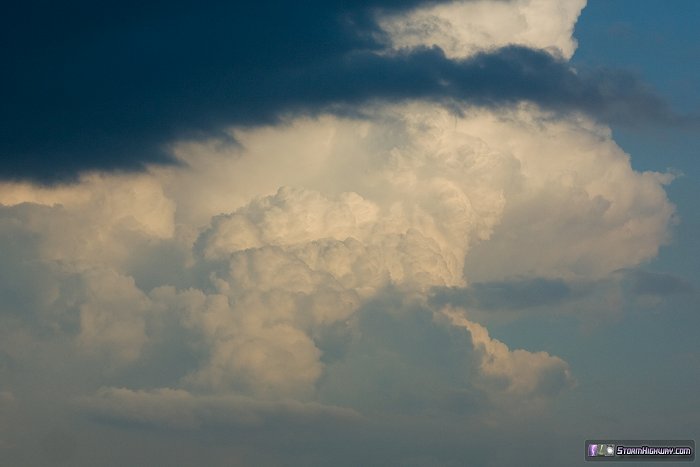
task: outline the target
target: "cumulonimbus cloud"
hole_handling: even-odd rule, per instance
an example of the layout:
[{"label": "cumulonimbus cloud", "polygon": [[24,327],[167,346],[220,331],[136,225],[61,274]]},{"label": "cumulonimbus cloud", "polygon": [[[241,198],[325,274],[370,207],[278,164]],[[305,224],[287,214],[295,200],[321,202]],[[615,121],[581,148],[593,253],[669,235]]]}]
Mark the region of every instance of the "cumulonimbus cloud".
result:
[{"label": "cumulonimbus cloud", "polygon": [[[235,76],[237,83],[198,107],[192,98],[181,121],[158,105],[135,120],[131,142],[122,139],[132,107],[105,120],[116,125],[101,132],[101,120],[86,122],[127,159],[86,160],[82,138],[65,142],[77,162],[60,173],[38,156],[22,167],[5,165],[4,174],[45,179],[89,168],[126,167],[151,161],[143,152],[166,139],[177,164],[149,166],[143,173],[85,173],[74,184],[46,187],[30,182],[0,182],[0,409],[18,422],[25,408],[47,400],[57,410],[118,426],[125,423],[190,430],[214,427],[265,427],[269,421],[292,419],[313,425],[324,419],[340,424],[456,416],[460,426],[501,425],[536,414],[575,384],[575,372],[564,359],[538,349],[516,349],[490,335],[481,317],[500,308],[522,311],[558,303],[570,293],[565,283],[595,283],[653,257],[668,237],[675,211],[664,190],[671,174],[635,171],[607,128],[587,116],[607,106],[602,87],[571,70],[565,60],[574,45],[569,33],[578,11],[576,6],[547,18],[552,27],[533,31],[534,23],[513,29],[515,36],[466,35],[482,41],[449,36],[459,24],[446,25],[444,11],[484,7],[482,2],[438,6],[425,10],[387,9],[395,2],[371,2],[351,11],[367,14],[369,38],[338,36],[326,54],[314,40],[316,55],[281,62],[285,72]],[[475,283],[499,287],[474,286],[475,300],[437,300],[436,291],[461,290]],[[554,2],[500,2],[505,22],[514,22],[513,13]],[[188,131],[169,133],[172,121],[178,130],[220,129],[218,136],[190,140]],[[640,275],[633,286],[657,294],[679,288],[672,280],[657,291]],[[427,22],[440,26],[412,43],[412,29]],[[159,105],[171,98],[171,81],[152,97]],[[357,99],[350,113],[324,107]],[[335,3],[320,4],[325,18],[337,18]],[[522,287],[551,294],[547,302],[522,291]],[[76,128],[70,113],[59,131]],[[165,126],[141,126],[162,115]],[[140,102],[142,89],[135,89],[131,104]],[[636,90],[626,102],[640,102]],[[258,53],[243,56],[253,65]]]},{"label": "cumulonimbus cloud", "polygon": [[[635,172],[607,129],[582,116],[562,119],[526,106],[504,111],[466,110],[458,116],[437,105],[418,104],[365,108],[370,119],[336,117],[300,118],[281,126],[234,130],[238,144],[230,147],[219,141],[181,146],[177,151],[187,167],[154,168],[149,175],[88,176],[78,185],[53,189],[25,184],[3,184],[0,190],[2,247],[8,249],[2,273],[13,289],[4,289],[3,316],[10,321],[3,351],[17,360],[17,339],[30,342],[41,337],[43,351],[80,363],[73,371],[106,371],[120,389],[101,390],[88,406],[107,418],[125,403],[136,421],[179,426],[206,424],[202,417],[221,401],[235,412],[286,410],[283,406],[247,404],[246,400],[287,401],[359,410],[407,410],[418,400],[437,410],[459,410],[479,414],[521,404],[537,408],[574,383],[565,361],[549,354],[509,348],[495,339],[465,310],[444,310],[428,299],[435,287],[462,287],[474,280],[506,280],[513,275],[593,280],[652,257],[665,240],[674,211],[663,190],[668,175]],[[173,395],[188,401],[188,413],[171,412]],[[379,396],[389,383],[396,398],[391,404]],[[80,389],[86,397],[100,388],[87,384]],[[137,408],[152,403],[163,409],[147,411]],[[290,154],[299,154],[298,164],[288,164]]]}]

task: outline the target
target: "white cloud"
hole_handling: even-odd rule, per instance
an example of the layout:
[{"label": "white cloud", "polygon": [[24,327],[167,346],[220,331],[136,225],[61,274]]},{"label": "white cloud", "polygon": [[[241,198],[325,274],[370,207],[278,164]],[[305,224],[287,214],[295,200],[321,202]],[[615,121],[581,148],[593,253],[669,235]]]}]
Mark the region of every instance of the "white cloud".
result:
[{"label": "white cloud", "polygon": [[507,407],[509,412],[516,403],[525,407],[529,406],[569,388],[575,383],[568,364],[560,358],[544,352],[529,352],[522,349],[511,350],[503,343],[490,337],[485,327],[466,318],[463,311],[448,308],[442,311],[453,325],[468,329],[479,360],[480,379],[479,383],[491,398],[499,402],[495,406]]},{"label": "white cloud", "polygon": [[145,175],[86,175],[78,184],[51,188],[35,186],[25,183],[0,183],[0,204],[10,208],[5,210],[5,218],[19,226],[29,235],[35,236],[39,240],[37,255],[40,260],[69,263],[74,267],[91,267],[98,263],[110,267],[121,264],[129,258],[134,240],[147,238],[152,240],[171,238],[174,234],[173,217],[175,206],[164,194],[160,182],[152,177]]},{"label": "white cloud", "polygon": [[409,12],[380,18],[380,25],[389,34],[393,48],[412,48],[420,46],[438,46],[451,58],[465,58],[481,51],[511,45],[518,45],[547,50],[554,54],[569,58],[573,55],[577,44],[571,35],[577,19],[587,0],[518,0],[498,2],[483,0],[472,1],[462,0],[419,8]]},{"label": "white cloud", "polygon": [[137,360],[147,340],[146,329],[146,315],[151,305],[147,296],[137,288],[132,278],[121,275],[112,270],[90,270],[82,273],[83,287],[83,295],[80,300],[79,310],[80,316],[80,331],[77,339],[80,350],[101,360],[101,353],[107,354],[107,360],[110,365],[124,365]]},{"label": "white cloud", "polygon": [[612,140],[609,130],[585,119],[541,121],[522,111],[517,118],[506,124],[482,124],[479,128],[480,135],[494,150],[511,154],[519,163],[517,182],[509,187],[506,205],[501,221],[488,242],[479,244],[469,253],[465,270],[468,277],[478,281],[495,280],[513,276],[570,277],[588,278],[605,276],[615,270],[636,265],[655,256],[659,247],[667,241],[675,209],[666,196],[663,186],[673,180],[671,175],[648,172],[638,173],[631,168],[629,157]]},{"label": "white cloud", "polygon": [[[427,293],[434,286],[463,286],[470,281],[522,276],[595,279],[651,258],[665,240],[673,209],[662,189],[668,175],[634,172],[625,153],[612,141],[609,130],[579,116],[558,120],[529,106],[498,112],[468,109],[459,117],[431,104],[368,108],[373,117],[363,120],[326,116],[291,121],[282,126],[234,131],[241,145],[231,150],[211,143],[179,147],[178,152],[188,166],[153,169],[148,175],[87,176],[79,185],[54,189],[12,184],[2,185],[2,232],[7,261],[1,269],[17,298],[4,302],[16,312],[32,297],[32,311],[21,326],[47,326],[60,342],[105,367],[113,378],[162,362],[175,346],[190,362],[157,381],[174,389],[218,396],[233,394],[254,398],[313,401],[322,396],[352,405],[364,403],[346,395],[353,379],[367,377],[366,395],[381,384],[414,386],[413,398],[429,395],[415,378],[434,367],[419,359],[404,365],[388,339],[372,342],[376,356],[371,363],[361,351],[363,315],[387,289],[403,297],[402,308],[422,307]],[[551,355],[507,349],[475,321],[450,323],[472,334],[451,343],[464,361],[464,379],[454,382],[446,371],[432,376],[444,394],[489,392],[491,404],[503,405],[505,400],[546,400],[571,382],[566,363]],[[331,329],[343,329],[352,351],[330,358],[327,336]],[[416,335],[446,332],[425,322],[406,329]],[[396,367],[393,383],[381,379],[383,365]],[[469,371],[470,362],[475,358],[487,363]]]},{"label": "white cloud", "polygon": [[[340,242],[352,237],[367,247],[414,230],[437,246],[447,271],[423,271],[431,277],[422,283],[455,285],[462,280],[461,261],[478,256],[478,269],[467,269],[467,277],[482,280],[521,274],[598,276],[652,258],[667,236],[673,209],[662,189],[670,175],[634,172],[627,156],[612,140],[608,129],[583,118],[555,119],[529,107],[504,112],[468,111],[462,119],[430,106],[416,105],[377,110],[373,123],[325,117],[317,123],[325,129],[323,133],[306,119],[285,127],[236,133],[246,144],[228,168],[219,166],[219,171],[229,170],[235,187],[241,178],[259,179],[263,174],[245,173],[249,158],[258,157],[262,145],[279,159],[302,152],[304,143],[318,133],[330,135],[309,171],[307,157],[296,170],[269,165],[270,178],[290,187],[303,183],[304,188],[283,188],[214,221],[213,228],[204,236],[205,254],[214,255],[272,243],[288,250],[295,244],[330,238]],[[382,251],[403,251],[399,248],[382,247]],[[398,282],[404,281],[402,273],[397,273]],[[223,199],[229,188],[221,187]],[[327,217],[332,211],[337,219]]]}]

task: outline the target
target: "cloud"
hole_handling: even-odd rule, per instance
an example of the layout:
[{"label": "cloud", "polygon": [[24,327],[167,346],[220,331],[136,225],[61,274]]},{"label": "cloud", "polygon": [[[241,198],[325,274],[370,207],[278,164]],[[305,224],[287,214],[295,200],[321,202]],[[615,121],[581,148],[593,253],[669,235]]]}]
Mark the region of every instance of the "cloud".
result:
[{"label": "cloud", "polygon": [[[568,299],[567,281],[595,281],[652,257],[664,240],[674,211],[663,190],[669,175],[634,172],[627,156],[611,141],[609,130],[580,115],[561,120],[528,105],[502,111],[470,110],[458,116],[436,105],[416,104],[366,107],[367,120],[329,115],[295,120],[281,126],[235,129],[236,145],[229,147],[219,141],[183,145],[176,150],[186,165],[152,170],[148,175],[85,176],[78,185],[50,188],[15,182],[0,185],[4,265],[0,270],[11,286],[2,289],[7,354],[29,366],[34,358],[18,352],[40,339],[35,351],[48,360],[64,354],[65,371],[102,372],[112,382],[99,384],[150,394],[157,388],[207,397],[243,396],[255,400],[317,402],[363,410],[373,407],[418,407],[481,414],[510,401],[549,401],[572,383],[567,365],[552,355],[512,349],[490,337],[478,318],[440,319],[440,303],[427,300],[435,290],[470,286],[479,309],[543,307]],[[93,375],[82,383],[81,392],[97,391]],[[289,154],[299,154],[299,165],[287,165]],[[394,406],[380,395],[390,393],[396,396]],[[458,303],[471,312],[474,302]]]},{"label": "cloud", "polygon": [[333,418],[340,419],[348,423],[362,419],[360,415],[352,410],[313,403],[303,403],[296,401],[264,401],[235,395],[211,396],[203,396],[192,394],[186,390],[165,388],[150,390],[133,390],[125,388],[103,387],[94,394],[77,400],[76,404],[89,415],[111,422],[122,422],[174,429],[197,429],[204,426],[229,425],[258,426],[270,418],[300,420],[298,419]]},{"label": "cloud", "polygon": [[[304,8],[273,2],[233,4],[214,2],[204,7],[187,1],[133,8],[116,3],[99,10],[79,0],[59,11],[44,6],[37,17],[29,7],[17,6],[4,25],[9,44],[3,56],[5,73],[0,86],[4,93],[0,132],[0,179],[21,179],[45,182],[76,181],[82,173],[93,171],[141,171],[153,164],[177,164],[170,149],[179,141],[223,136],[231,126],[251,126],[278,122],[290,115],[332,112],[355,115],[366,102],[399,102],[424,98],[451,106],[462,105],[496,107],[527,101],[558,112],[583,111],[600,118],[625,121],[674,120],[671,110],[633,75],[603,70],[573,70],[564,58],[574,50],[570,32],[583,3],[534,2],[519,0],[496,2],[399,2],[380,0],[362,2],[313,2]],[[413,30],[432,20],[439,18],[437,29],[414,40]],[[474,17],[489,21],[486,27],[465,18]]]},{"label": "cloud", "polygon": [[10,414],[17,411],[17,406],[16,399],[13,393],[9,391],[0,391],[0,415],[2,415],[2,421],[0,421],[0,449],[8,447],[10,443],[10,433],[12,428],[10,424],[5,421],[10,419]]},{"label": "cloud", "polygon": [[641,270],[626,271],[626,279],[630,282],[632,293],[651,296],[668,296],[691,293],[695,290],[691,283],[684,279],[671,274],[645,271]]},{"label": "cloud", "polygon": [[528,278],[522,278],[509,281],[481,282],[472,284],[467,288],[453,288],[435,289],[432,301],[437,304],[460,304],[466,308],[476,307],[487,310],[520,309],[556,305],[573,297],[576,293],[569,284],[560,279]]},{"label": "cloud", "polygon": [[619,321],[625,317],[637,320],[646,319],[657,313],[672,313],[677,309],[692,308],[696,297],[694,286],[688,280],[671,274],[649,271],[641,265],[637,267],[616,270],[602,277],[570,278],[515,277],[507,280],[471,283],[464,287],[433,287],[427,301],[435,308],[456,308],[465,310],[469,319],[489,328],[494,325],[510,327],[517,323],[524,325],[532,320],[550,323],[554,320],[568,319],[578,323],[586,333]]},{"label": "cloud", "polygon": [[[123,3],[104,9],[76,1],[44,12],[56,20],[30,29],[27,8],[20,5],[4,31],[17,45],[1,52],[8,66],[1,85],[16,85],[16,95],[1,112],[13,117],[0,136],[2,154],[24,154],[2,165],[0,177],[30,179],[0,182],[0,456],[16,464],[133,465],[461,465],[466,457],[483,466],[523,463],[523,452],[546,437],[565,447],[564,435],[544,427],[552,416],[572,413],[565,405],[581,401],[576,378],[590,382],[576,353],[553,354],[551,342],[505,333],[499,323],[556,313],[607,327],[617,314],[639,304],[655,305],[692,289],[682,278],[638,269],[668,240],[676,213],[664,190],[672,174],[636,171],[600,119],[671,119],[663,104],[633,76],[602,70],[573,70],[567,61],[576,46],[570,32],[583,3],[542,0],[443,2],[372,0],[347,5],[332,1],[295,5],[179,2],[135,8]],[[505,436],[524,451],[500,449]],[[74,183],[48,186],[35,183],[73,178]],[[557,456],[533,463],[561,464],[564,449]]]},{"label": "cloud", "polygon": [[542,1],[518,0],[512,2],[460,1],[432,4],[415,8],[407,12],[396,13],[380,19],[380,25],[388,34],[394,48],[413,48],[419,46],[438,46],[451,58],[464,58],[482,51],[516,44],[536,49],[544,49],[570,59],[577,44],[572,37],[575,23],[586,2],[585,0],[570,1],[565,4],[551,0]]},{"label": "cloud", "polygon": [[[275,130],[265,129],[236,132],[245,149],[233,153],[235,161],[225,162],[231,154],[220,154],[210,146],[181,149],[185,161],[208,158],[213,170],[228,170],[232,175],[220,184],[234,183],[242,192],[259,190],[275,193],[275,183],[298,184],[326,194],[332,199],[353,191],[376,209],[382,232],[388,234],[410,227],[435,241],[444,253],[455,255],[456,262],[443,255],[455,278],[442,274],[442,282],[459,281],[462,274],[460,260],[466,258],[466,278],[478,282],[523,276],[602,276],[654,256],[659,245],[667,240],[675,209],[667,200],[663,187],[673,176],[649,172],[637,174],[630,165],[629,158],[612,140],[608,130],[582,117],[556,119],[527,107],[498,113],[472,111],[459,117],[437,107],[417,105],[378,109],[373,122],[331,118],[319,120],[320,128],[305,119]],[[298,167],[274,163],[288,154],[300,154]],[[309,139],[318,141],[313,157],[300,151]],[[253,167],[242,154],[260,155],[260,167]],[[363,242],[362,229],[351,231],[354,237]],[[343,237],[320,229],[318,236],[334,235],[337,241]],[[279,192],[266,203],[283,196]]]},{"label": "cloud", "polygon": [[[26,183],[8,183],[0,186],[0,201],[6,221],[25,230],[25,236],[42,238],[37,246],[42,259],[54,261],[69,261],[75,264],[100,262],[111,265],[122,261],[130,254],[129,246],[140,239],[167,239],[174,235],[173,217],[175,206],[165,196],[159,183],[149,176],[116,176],[106,177],[93,175],[82,178],[82,183],[53,189],[40,188]],[[90,231],[81,227],[86,224],[91,225]],[[53,235],[44,235],[49,230]]]},{"label": "cloud", "polygon": [[[444,106],[429,100],[395,104],[376,102],[357,106],[353,114],[290,115],[272,125],[235,126],[219,137],[173,144],[177,165],[151,167],[146,173],[85,174],[75,184],[47,187],[28,182],[0,182],[0,378],[21,407],[37,407],[23,427],[42,419],[43,403],[75,430],[96,431],[95,442],[135,435],[122,427],[146,426],[139,436],[172,436],[178,430],[213,433],[236,431],[279,440],[284,427],[307,427],[291,435],[300,440],[310,432],[316,464],[328,458],[316,437],[377,435],[372,450],[400,454],[405,462],[454,461],[453,455],[425,455],[435,427],[454,426],[449,439],[480,429],[516,425],[539,417],[575,386],[574,369],[564,359],[535,348],[515,349],[488,333],[489,314],[498,309],[520,314],[565,304],[585,294],[583,285],[603,283],[618,270],[633,268],[652,257],[667,239],[675,211],[664,190],[672,175],[635,171],[607,129],[582,113],[548,111],[504,96],[501,107]],[[484,68],[505,79],[514,63],[525,73],[531,61],[563,68],[566,64],[549,53],[511,46],[453,61],[435,48],[350,57],[383,61],[434,60],[438,74]],[[408,440],[423,440],[404,453],[399,447]],[[586,314],[594,306],[588,303],[571,311]],[[267,441],[255,440],[258,457]],[[487,99],[489,83],[477,94]]]},{"label": "cloud", "polygon": [[520,415],[536,412],[541,406],[572,386],[574,381],[567,363],[544,352],[531,352],[521,349],[511,350],[503,343],[491,338],[484,327],[465,318],[464,310],[454,308],[436,309],[403,299],[397,290],[387,290],[366,304],[347,323],[339,323],[337,333],[342,337],[335,358],[329,359],[325,376],[320,383],[320,398],[331,403],[358,407],[371,413],[434,414],[443,412],[460,415],[470,422],[496,419],[517,406],[530,407]]},{"label": "cloud", "polygon": [[83,351],[93,355],[105,352],[110,356],[107,361],[114,364],[124,364],[132,362],[138,358],[147,339],[144,315],[148,311],[149,303],[145,294],[135,286],[133,279],[109,270],[92,270],[81,274],[85,287],[79,307],[80,321],[80,331],[78,342]]},{"label": "cloud", "polygon": [[[482,325],[469,321],[464,314],[454,310],[448,309],[443,312],[454,325],[468,329],[475,347],[479,355],[479,364],[483,380],[479,384],[487,385],[486,391],[490,397],[499,399],[504,395],[516,395],[526,400],[552,396],[572,386],[574,381],[567,363],[558,357],[552,356],[545,352],[538,352],[534,353],[519,349],[512,352],[504,343],[490,337],[487,330]],[[501,401],[501,404],[511,405],[514,401],[506,399]],[[517,400],[517,404],[522,404],[523,400]]]}]

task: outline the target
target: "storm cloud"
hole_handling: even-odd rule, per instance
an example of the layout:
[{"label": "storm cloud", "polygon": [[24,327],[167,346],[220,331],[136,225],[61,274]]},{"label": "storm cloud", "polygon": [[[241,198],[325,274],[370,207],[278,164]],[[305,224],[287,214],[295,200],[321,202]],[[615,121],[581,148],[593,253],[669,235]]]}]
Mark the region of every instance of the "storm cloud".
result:
[{"label": "storm cloud", "polygon": [[[312,2],[300,5],[288,2],[107,4],[29,4],[6,18],[3,85],[12,91],[3,110],[0,213],[0,457],[18,465],[320,465],[506,465],[569,465],[581,448],[580,432],[596,427],[607,403],[616,418],[658,424],[658,417],[634,409],[620,378],[600,378],[601,361],[609,371],[638,372],[624,351],[657,351],[627,326],[614,328],[615,320],[631,312],[639,324],[655,309],[698,297],[681,276],[647,271],[646,264],[669,242],[677,213],[665,190],[675,171],[639,171],[603,120],[667,119],[665,106],[634,76],[612,71],[576,70],[569,63],[577,45],[572,32],[584,0],[424,1]],[[556,448],[547,459],[532,448],[544,439]],[[693,415],[677,409],[678,421]]]},{"label": "storm cloud", "polygon": [[[424,24],[415,31],[398,28],[405,15],[440,19],[430,12],[444,2],[370,0],[357,2],[315,1],[299,5],[287,2],[211,2],[204,6],[187,1],[138,3],[112,2],[98,6],[78,0],[57,6],[49,2],[25,2],[3,15],[0,88],[3,104],[0,114],[0,178],[51,182],[75,180],[79,173],[90,170],[140,170],[152,163],[177,164],[171,146],[178,141],[225,135],[228,127],[272,123],[290,114],[327,112],[356,113],[359,106],[369,101],[433,100],[457,109],[464,105],[501,106],[527,101],[557,112],[582,111],[606,120],[672,119],[664,103],[633,75],[609,70],[573,70],[564,58],[572,49],[571,43],[551,43],[532,36],[535,22],[525,32],[516,29],[500,38],[460,37],[460,43],[471,44],[470,52],[450,50],[449,30],[435,38],[423,35]],[[528,15],[536,9],[525,1],[496,2],[505,13]],[[577,2],[556,24],[565,33],[582,6]],[[456,2],[443,8],[469,8],[470,2]]]}]

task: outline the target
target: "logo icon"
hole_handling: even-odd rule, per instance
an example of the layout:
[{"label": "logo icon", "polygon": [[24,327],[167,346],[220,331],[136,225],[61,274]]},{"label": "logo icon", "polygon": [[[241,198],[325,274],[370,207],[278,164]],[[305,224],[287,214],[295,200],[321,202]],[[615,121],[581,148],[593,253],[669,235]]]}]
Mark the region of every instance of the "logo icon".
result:
[{"label": "logo icon", "polygon": [[607,457],[614,456],[615,450],[615,446],[611,444],[601,444],[599,445],[598,446],[598,456],[605,456]]},{"label": "logo icon", "polygon": [[611,457],[615,456],[615,444],[589,444],[588,447],[588,453],[587,453],[589,457],[598,457],[602,456],[607,457]]}]

